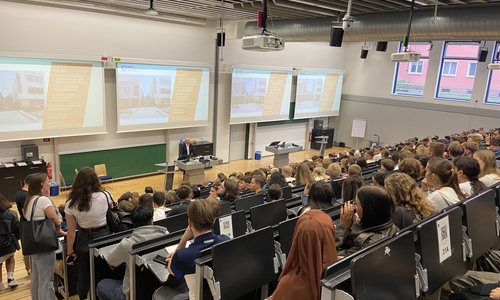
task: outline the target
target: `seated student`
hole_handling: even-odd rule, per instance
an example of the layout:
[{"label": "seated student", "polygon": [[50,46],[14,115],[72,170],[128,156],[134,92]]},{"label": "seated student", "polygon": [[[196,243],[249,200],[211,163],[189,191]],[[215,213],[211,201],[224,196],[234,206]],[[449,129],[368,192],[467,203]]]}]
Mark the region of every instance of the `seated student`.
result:
[{"label": "seated student", "polygon": [[209,194],[210,197],[213,197],[219,199],[218,195],[217,194],[218,189],[220,185],[214,184],[213,184],[210,189]]},{"label": "seated student", "polygon": [[453,160],[456,158],[463,156],[465,149],[459,142],[455,141],[453,143],[452,141],[448,147],[448,155],[451,160]]},{"label": "seated student", "polygon": [[[105,258],[109,265],[113,267],[117,267],[124,263],[128,263],[128,254],[134,244],[143,242],[168,235],[168,232],[166,228],[162,226],[153,225],[153,207],[147,204],[137,205],[131,215],[131,219],[135,228],[132,234],[129,238],[124,238]],[[130,286],[129,271],[127,267],[124,277],[122,281],[113,279],[103,279],[98,283],[96,291],[97,296],[102,300],[124,300],[129,298]]]},{"label": "seated student", "polygon": [[[168,270],[170,274],[174,275],[177,280],[185,279],[186,283],[175,289],[165,286],[160,288],[155,291],[152,298],[155,300],[172,299],[194,299],[195,286],[195,266],[194,261],[202,250],[209,248],[218,243],[228,240],[228,237],[215,235],[212,231],[212,227],[216,219],[218,212],[212,201],[195,201],[188,207],[188,226],[178,245],[177,250],[168,254],[166,261],[168,262]],[[187,241],[194,238],[194,241],[186,248]]]},{"label": "seated student", "polygon": [[274,183],[275,184],[271,184],[267,190],[266,189],[268,199],[271,201],[274,201],[283,199],[283,194],[282,189],[278,184]]},{"label": "seated student", "polygon": [[132,213],[134,209],[134,207],[132,203],[128,201],[121,201],[118,205],[118,209],[119,209],[124,212],[128,213]]},{"label": "seated student", "polygon": [[362,177],[358,175],[352,175],[345,179],[342,186],[342,198],[344,202],[350,201],[355,199],[357,191],[364,185],[364,181]]},{"label": "seated student", "polygon": [[126,192],[120,196],[117,202],[119,205],[122,201],[126,201],[131,202],[133,197],[134,196],[132,192],[128,191]]},{"label": "seated student", "polygon": [[432,215],[435,211],[431,204],[412,178],[406,174],[402,173],[394,173],[386,178],[385,183],[385,187],[388,193],[390,194],[395,205],[393,216],[393,222],[398,228],[402,229]]},{"label": "seated student", "polygon": [[445,208],[465,199],[465,194],[460,189],[456,170],[451,162],[443,158],[434,158],[429,161],[427,165],[425,178],[422,182],[422,191],[428,193],[430,187],[432,187],[436,190],[428,196],[428,199],[436,210],[440,211]]},{"label": "seated student", "polygon": [[479,180],[480,168],[478,161],[476,159],[469,157],[459,157],[454,160],[454,164],[456,169],[460,188],[466,195],[468,197],[472,195],[477,194],[487,188],[484,183]]},{"label": "seated student", "polygon": [[236,181],[231,179],[227,179],[222,182],[217,191],[217,195],[220,199],[222,201],[227,201],[234,202],[239,196],[238,187]]},{"label": "seated student", "polygon": [[154,212],[153,221],[155,222],[159,220],[165,219],[166,217],[165,211],[162,208],[164,207],[166,199],[165,194],[162,192],[155,192],[153,195],[153,202]]},{"label": "seated student", "polygon": [[341,208],[341,212],[340,225],[336,226],[335,233],[337,253],[341,256],[348,256],[385,237],[390,237],[397,233],[399,229],[393,224],[392,217],[394,206],[391,198],[387,191],[381,187],[371,186],[366,186],[359,189],[356,198],[356,218],[359,228],[355,230],[351,229],[354,223],[354,205],[347,201]]},{"label": "seated student", "polygon": [[340,165],[337,163],[332,163],[328,166],[329,184],[331,186],[334,199],[341,199],[342,197],[342,183],[338,181],[342,178]]},{"label": "seated student", "polygon": [[330,217],[319,209],[330,207],[332,198],[330,186],[323,182],[314,182],[311,186],[309,201],[309,210],[301,215],[297,222],[295,229],[291,248],[286,263],[280,276],[277,288],[269,299],[276,300],[300,299],[309,300],[316,300],[320,298],[320,287],[321,273],[324,267],[338,260],[338,258],[335,247],[335,232],[334,225]]},{"label": "seated student", "polygon": [[311,171],[307,162],[303,162],[298,165],[297,170],[295,176],[295,186],[307,184],[314,181],[314,179],[312,175],[312,169]]},{"label": "seated student", "polygon": [[332,206],[333,196],[331,189],[327,183],[323,182],[312,182],[306,186],[306,188],[304,191],[304,195],[308,195],[308,202],[302,207],[298,210],[298,215],[301,215],[308,211],[312,209],[324,209],[328,208]]},{"label": "seated student", "polygon": [[408,174],[412,179],[417,180],[420,176],[420,168],[419,164],[415,158],[411,157],[410,158],[406,158],[401,161],[400,161],[399,165],[398,172]]},{"label": "seated student", "polygon": [[392,172],[395,169],[396,165],[394,161],[392,159],[388,158],[385,158],[381,160],[380,165],[381,165],[380,170]]},{"label": "seated student", "polygon": [[245,193],[249,191],[250,190],[251,178],[250,176],[243,176],[239,179],[238,186],[239,193]]},{"label": "seated student", "polygon": [[385,178],[391,174],[391,172],[378,170],[372,177],[372,181],[373,185],[378,186],[384,186]]},{"label": "seated student", "polygon": [[139,205],[144,204],[148,204],[152,206],[153,206],[153,198],[152,194],[146,193],[139,197],[139,201],[138,203]]},{"label": "seated student", "polygon": [[370,150],[369,150],[364,153],[364,158],[367,160],[365,161],[369,164],[370,163],[376,162],[375,161],[374,157],[375,155],[374,151]]},{"label": "seated student", "polygon": [[486,150],[478,150],[474,155],[474,157],[478,162],[480,166],[481,170],[479,177],[479,180],[483,182],[487,187],[489,187],[499,182],[500,182],[500,171],[496,164],[495,156],[492,151]]},{"label": "seated student", "polygon": [[466,156],[473,157],[475,152],[476,152],[480,149],[479,148],[477,144],[473,142],[466,142],[462,143],[462,147],[463,146],[465,150],[463,156]]},{"label": "seated student", "polygon": [[322,166],[320,167],[315,167],[313,171],[313,176],[316,182],[317,181],[323,181],[328,177],[325,172],[325,170]]},{"label": "seated student", "polygon": [[251,191],[255,194],[262,194],[262,191],[264,186],[266,182],[265,178],[259,175],[255,175],[254,177],[253,175],[251,182],[251,187],[250,185]]},{"label": "seated student", "polygon": [[268,184],[269,186],[273,184],[277,184],[281,187],[285,187],[289,185],[288,184],[285,179],[285,178],[282,174],[278,172],[275,172],[271,174]]},{"label": "seated student", "polygon": [[360,169],[366,169],[368,167],[367,160],[363,157],[359,157],[355,159],[355,164],[359,166],[360,167],[362,168]]},{"label": "seated student", "polygon": [[187,212],[188,208],[188,206],[192,203],[191,199],[192,199],[194,195],[192,189],[189,185],[181,185],[177,190],[177,196],[179,199],[180,204],[175,206],[168,212],[167,217],[169,217]]},{"label": "seated student", "polygon": [[295,178],[293,178],[293,170],[290,165],[289,167],[288,165],[282,168],[282,174],[285,178],[285,180],[289,185],[293,187],[295,182]]},{"label": "seated student", "polygon": [[443,143],[439,142],[431,142],[428,147],[427,152],[427,156],[432,159],[435,158],[442,158],[446,149],[446,148]]},{"label": "seated student", "polygon": [[488,150],[492,151],[493,153],[497,155],[500,154],[500,137],[495,137],[490,140],[490,144],[489,145]]},{"label": "seated student", "polygon": [[148,187],[145,187],[145,193],[153,194],[154,193],[154,189],[150,186],[146,186]]}]

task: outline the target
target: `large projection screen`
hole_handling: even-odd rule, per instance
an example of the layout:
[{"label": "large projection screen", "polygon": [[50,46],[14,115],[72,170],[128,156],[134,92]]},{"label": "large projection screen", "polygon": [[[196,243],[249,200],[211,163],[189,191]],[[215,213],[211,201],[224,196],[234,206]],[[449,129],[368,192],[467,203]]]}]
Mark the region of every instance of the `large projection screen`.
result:
[{"label": "large projection screen", "polygon": [[175,66],[129,63],[117,63],[116,72],[117,78],[116,82],[117,94],[117,132],[139,131],[204,126],[208,126],[209,96],[209,67],[189,66]]},{"label": "large projection screen", "polygon": [[285,120],[289,119],[289,111],[291,94],[292,78],[292,71],[281,70],[234,68],[232,75],[230,124],[252,123],[270,121]]},{"label": "large projection screen", "polygon": [[0,57],[0,141],[4,141],[97,134],[106,133],[104,94],[104,80],[102,62],[93,61],[37,58],[6,57]]},{"label": "large projection screen", "polygon": [[302,71],[298,72],[295,104],[294,119],[313,118],[331,116],[338,116],[340,107],[343,73],[342,71]]}]

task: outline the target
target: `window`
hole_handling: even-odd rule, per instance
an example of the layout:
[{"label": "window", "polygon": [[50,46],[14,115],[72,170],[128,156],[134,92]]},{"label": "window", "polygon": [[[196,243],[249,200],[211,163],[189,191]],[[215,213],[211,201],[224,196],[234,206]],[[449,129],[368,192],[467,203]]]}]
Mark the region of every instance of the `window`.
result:
[{"label": "window", "polygon": [[477,61],[480,44],[479,42],[445,42],[444,48],[441,59],[441,65],[438,80],[436,94],[436,98],[451,100],[465,101],[469,102],[471,98],[477,66]]},{"label": "window", "polygon": [[[392,93],[398,95],[405,95],[421,97],[423,94],[428,64],[430,43],[410,43],[408,47],[408,51],[412,51],[420,53],[422,58],[417,62],[402,62],[396,63],[394,80]],[[400,43],[399,52],[403,50]]]},{"label": "window", "polygon": [[477,66],[477,62],[469,62],[467,73],[467,77],[475,77]]},{"label": "window", "polygon": [[416,74],[421,75],[423,70],[424,61],[422,60],[417,61],[419,62],[410,62],[409,67],[408,73],[411,74]]},{"label": "window", "polygon": [[447,61],[446,63],[445,61],[442,69],[442,75],[445,76],[456,76],[458,62]]},{"label": "window", "polygon": [[[487,89],[485,98],[484,103],[493,104],[500,104],[500,70],[490,70],[489,73]],[[498,54],[500,50],[500,42],[497,42],[494,49],[495,49],[492,56],[492,63],[498,63],[497,58],[498,60]]]}]

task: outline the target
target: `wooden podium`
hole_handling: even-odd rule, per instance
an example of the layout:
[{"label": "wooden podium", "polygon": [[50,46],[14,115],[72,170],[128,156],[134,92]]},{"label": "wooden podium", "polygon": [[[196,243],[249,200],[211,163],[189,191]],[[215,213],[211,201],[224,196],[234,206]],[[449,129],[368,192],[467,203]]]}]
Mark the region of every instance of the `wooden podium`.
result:
[{"label": "wooden podium", "polygon": [[289,153],[297,152],[302,150],[300,146],[291,146],[283,148],[279,148],[267,146],[266,145],[265,150],[274,154],[273,165],[276,167],[280,168],[289,164]]}]

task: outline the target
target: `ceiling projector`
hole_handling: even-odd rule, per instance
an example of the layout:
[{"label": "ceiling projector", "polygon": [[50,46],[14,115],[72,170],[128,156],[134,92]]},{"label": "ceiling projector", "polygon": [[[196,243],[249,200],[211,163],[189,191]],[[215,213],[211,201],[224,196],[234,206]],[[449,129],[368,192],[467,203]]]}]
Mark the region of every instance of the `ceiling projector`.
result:
[{"label": "ceiling projector", "polygon": [[249,36],[242,38],[241,46],[243,50],[266,51],[280,51],[284,50],[284,40],[276,36],[262,35],[256,35],[254,36]]},{"label": "ceiling projector", "polygon": [[487,69],[490,70],[500,70],[500,63],[491,63],[487,65]]},{"label": "ceiling projector", "polygon": [[415,62],[420,60],[421,53],[411,52],[402,52],[400,53],[395,53],[391,54],[391,61],[396,62]]}]

